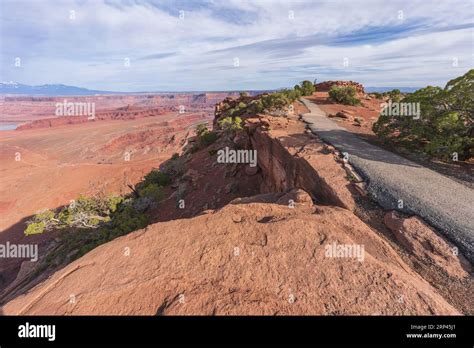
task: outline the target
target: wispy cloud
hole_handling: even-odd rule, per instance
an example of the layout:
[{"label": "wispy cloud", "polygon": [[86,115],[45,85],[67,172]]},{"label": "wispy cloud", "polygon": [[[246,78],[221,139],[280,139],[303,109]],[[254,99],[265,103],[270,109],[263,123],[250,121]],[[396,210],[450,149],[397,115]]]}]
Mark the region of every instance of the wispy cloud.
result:
[{"label": "wispy cloud", "polygon": [[138,60],[157,60],[169,57],[175,56],[177,54],[174,52],[169,52],[167,53],[159,53],[145,56],[145,57],[138,58]]},{"label": "wispy cloud", "polygon": [[[440,85],[473,67],[473,22],[474,0],[458,0],[442,2],[433,0],[384,2],[371,0],[295,1],[261,0],[257,1],[221,0],[125,0],[121,1],[103,0],[86,1],[80,0],[2,0],[0,7],[2,49],[0,53],[1,79],[29,84],[62,83],[97,89],[124,91],[157,90],[205,90],[273,88],[292,85],[302,79],[353,79],[372,86],[394,85],[417,86],[429,84]],[[15,67],[15,58],[21,58],[21,67]]]}]

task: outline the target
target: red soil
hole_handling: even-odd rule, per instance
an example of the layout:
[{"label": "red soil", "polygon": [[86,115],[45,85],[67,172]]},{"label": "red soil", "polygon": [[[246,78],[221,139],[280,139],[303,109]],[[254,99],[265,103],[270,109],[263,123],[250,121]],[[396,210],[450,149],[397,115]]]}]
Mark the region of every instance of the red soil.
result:
[{"label": "red soil", "polygon": [[339,121],[342,126],[354,133],[367,134],[373,134],[372,130],[372,126],[377,120],[379,116],[382,104],[384,100],[374,98],[366,99],[362,96],[361,101],[362,105],[358,106],[351,106],[333,103],[328,100],[328,92],[316,92],[310,97],[307,98],[318,104],[321,109],[329,115],[335,115],[339,112],[345,110],[352,114],[354,118],[357,117],[361,119],[361,125],[357,126],[353,120],[348,119],[346,120],[338,118],[333,118],[338,121]]}]

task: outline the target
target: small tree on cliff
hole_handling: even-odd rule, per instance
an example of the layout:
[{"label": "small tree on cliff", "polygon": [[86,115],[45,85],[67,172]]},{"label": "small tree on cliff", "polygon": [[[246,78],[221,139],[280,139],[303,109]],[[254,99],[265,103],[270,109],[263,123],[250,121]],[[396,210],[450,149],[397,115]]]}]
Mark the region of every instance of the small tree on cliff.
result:
[{"label": "small tree on cliff", "polygon": [[305,80],[301,82],[301,87],[302,95],[304,96],[308,96],[312,95],[315,91],[315,89],[314,85],[311,81],[307,80]]}]

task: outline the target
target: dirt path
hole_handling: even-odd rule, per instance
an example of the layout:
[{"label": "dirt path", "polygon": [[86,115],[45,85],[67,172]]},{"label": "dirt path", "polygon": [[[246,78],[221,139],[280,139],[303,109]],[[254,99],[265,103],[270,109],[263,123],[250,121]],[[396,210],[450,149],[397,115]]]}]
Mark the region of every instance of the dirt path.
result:
[{"label": "dirt path", "polygon": [[474,190],[467,187],[427,168],[366,142],[344,129],[328,118],[324,112],[315,104],[306,99],[302,99],[304,103],[311,112],[302,115],[303,120],[307,123],[311,131],[343,152],[347,153],[348,161],[368,182],[368,191],[383,208],[394,209],[419,216],[442,232],[459,247],[473,263],[474,257]]}]

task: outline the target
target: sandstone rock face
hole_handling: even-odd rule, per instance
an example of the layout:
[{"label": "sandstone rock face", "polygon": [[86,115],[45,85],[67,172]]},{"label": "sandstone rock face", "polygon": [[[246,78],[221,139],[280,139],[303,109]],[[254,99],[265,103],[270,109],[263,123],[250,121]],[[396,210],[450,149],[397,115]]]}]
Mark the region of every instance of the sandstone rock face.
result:
[{"label": "sandstone rock face", "polygon": [[[262,192],[281,192],[296,188],[300,188],[309,193],[312,198],[317,197],[321,202],[353,210],[355,205],[354,201],[349,191],[345,188],[347,184],[344,169],[337,165],[331,156],[321,154],[322,145],[311,141],[307,137],[299,143],[287,147],[278,139],[274,137],[262,128],[257,128],[250,136],[253,148],[257,151],[258,166],[262,169],[263,183]],[[320,175],[312,165],[312,161],[319,161],[325,165],[318,165],[325,173]]]},{"label": "sandstone rock face", "polygon": [[252,176],[256,174],[257,174],[258,170],[258,166],[252,167],[248,165],[246,167],[245,165],[245,170],[244,170],[246,175]]},{"label": "sandstone rock face", "polygon": [[442,238],[420,218],[416,216],[408,218],[404,218],[398,217],[393,211],[387,213],[384,218],[384,222],[394,234],[398,241],[412,254],[419,259],[427,259],[443,269],[452,276],[459,278],[468,277],[472,269],[470,264],[454,245]]},{"label": "sandstone rock face", "polygon": [[248,148],[249,144],[249,139],[247,133],[243,132],[239,132],[234,138],[233,140],[234,144],[236,144],[237,147],[242,149],[244,148]]},{"label": "sandstone rock face", "polygon": [[[328,314],[399,314],[460,314],[427,283],[409,269],[391,247],[349,211],[338,207],[297,205],[293,208],[271,203],[229,204],[220,210],[206,213],[194,218],[157,223],[98,247],[58,272],[25,295],[20,296],[3,306],[3,313],[9,315],[16,314],[37,315],[41,314],[62,315],[98,314],[161,315],[187,314],[202,315],[246,314],[289,315]],[[364,251],[362,260],[328,253],[332,245],[359,245]],[[303,192],[292,192],[304,202],[309,197]],[[275,201],[282,196],[269,197],[265,199]]]}]

